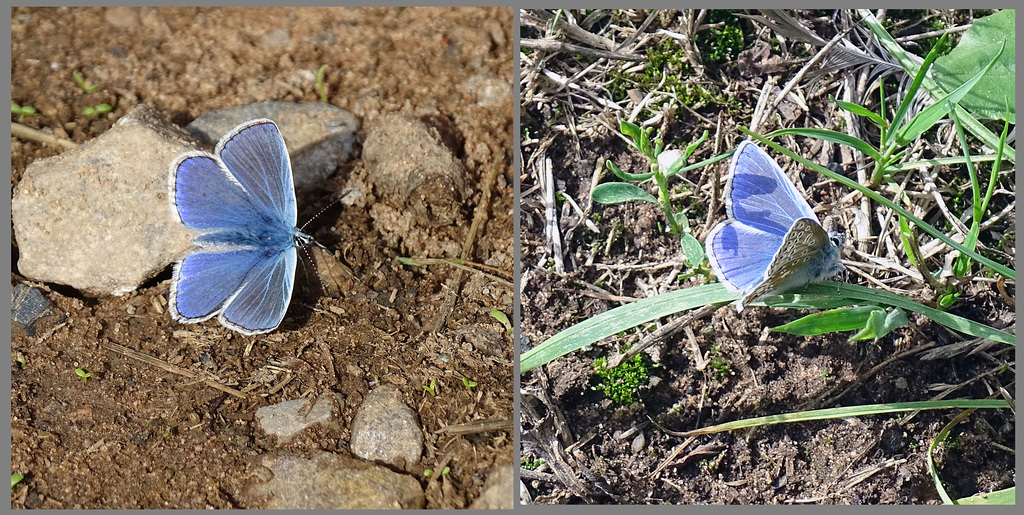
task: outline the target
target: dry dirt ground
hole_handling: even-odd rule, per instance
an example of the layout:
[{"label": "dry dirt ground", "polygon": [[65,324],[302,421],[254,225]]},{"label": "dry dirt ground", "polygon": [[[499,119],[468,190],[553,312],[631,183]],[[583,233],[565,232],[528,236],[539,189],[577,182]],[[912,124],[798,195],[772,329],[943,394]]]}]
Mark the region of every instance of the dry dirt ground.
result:
[{"label": "dry dirt ground", "polygon": [[[522,387],[537,396],[524,398],[543,420],[521,416],[525,486],[534,503],[719,504],[933,504],[941,502],[926,468],[926,452],[931,441],[959,410],[922,411],[911,417],[887,415],[775,425],[684,439],[658,429],[686,431],[735,420],[821,408],[933,399],[951,385],[959,385],[949,397],[985,399],[1002,386],[1014,391],[1013,349],[1003,344],[976,354],[924,360],[920,350],[963,340],[930,320],[911,316],[911,324],[875,342],[847,343],[850,332],[805,338],[762,331],[795,319],[803,313],[781,309],[722,307],[663,340],[650,351],[652,381],[639,390],[637,403],[619,406],[596,389],[595,360],[621,351],[677,316],[641,326],[567,355],[523,375]],[[523,349],[538,345],[566,328],[635,299],[703,283],[702,274],[691,274],[682,260],[678,238],[664,232],[665,215],[654,203],[596,204],[588,196],[596,181],[619,181],[603,165],[609,159],[629,174],[649,171],[646,160],[614,133],[619,124],[654,87],[637,86],[624,97],[614,97],[621,110],[601,106],[594,99],[607,99],[613,72],[635,67],[634,77],[644,73],[637,62],[602,58],[586,50],[587,40],[567,30],[556,31],[559,40],[578,46],[568,52],[526,49],[522,85],[523,161],[521,206]],[[735,147],[744,137],[735,126],[749,126],[765,80],[774,76],[780,88],[805,61],[807,53],[772,72],[741,77],[733,59],[702,74],[666,62],[672,73],[709,91],[725,91],[730,103],[703,102],[661,110],[649,107],[637,116],[678,149],[708,130],[711,135],[688,162],[693,164]],[[953,498],[1014,486],[1015,417],[1010,410],[979,410],[954,429],[955,438],[936,451],[940,476]],[[583,30],[613,39],[617,54],[646,56],[649,48],[679,48],[655,31],[685,32],[678,10],[660,13],[634,37],[650,11],[621,11]],[[712,203],[711,180],[727,175],[727,161],[671,181],[674,205],[686,208],[698,241],[724,216],[721,202]],[[972,283],[950,312],[1013,332],[1014,308],[992,283]],[[541,169],[547,160],[553,177],[566,272],[558,274],[549,251]],[[783,127],[810,126],[838,119],[835,107],[824,95],[809,99],[810,113],[798,110],[781,125],[773,112],[759,133]],[[812,172],[801,175],[814,205],[847,194]],[[819,162],[819,148],[785,139],[791,149]],[[1002,207],[1014,201],[1012,169],[999,183],[1011,192],[997,201]],[[521,38],[542,38],[546,28],[524,23]],[[917,300],[931,303],[927,288],[903,282]],[[985,241],[1014,229],[1011,215]],[[825,23],[807,21],[824,14],[801,11],[800,18],[819,30]],[[760,27],[744,21],[744,32],[766,38]],[[725,140],[714,149],[717,123]],[[960,171],[941,170],[939,183]],[[579,24],[588,13],[574,11]],[[553,10],[536,17],[552,19]],[[580,206],[582,218],[568,200]]]},{"label": "dry dirt ground", "polygon": [[[27,476],[12,492],[13,508],[260,508],[239,493],[253,480],[253,464],[270,449],[308,456],[324,450],[346,454],[353,414],[368,391],[377,385],[394,385],[419,416],[425,439],[424,459],[406,472],[414,474],[447,463],[451,472],[442,480],[423,480],[429,508],[463,508],[479,495],[485,470],[512,462],[512,338],[489,312],[495,308],[512,317],[511,286],[497,276],[512,276],[512,14],[510,8],[16,8],[12,10],[12,100],[39,110],[21,123],[79,142],[96,137],[137,103],[148,103],[182,126],[206,111],[270,100],[318,102],[311,76],[325,63],[329,102],[360,117],[364,132],[386,114],[396,112],[445,121],[456,139],[455,152],[469,170],[470,191],[452,237],[460,249],[482,197],[483,176],[498,167],[488,206],[469,261],[494,267],[492,274],[464,273],[455,293],[449,281],[456,269],[448,266],[410,267],[395,261],[405,254],[399,242],[386,243],[371,221],[368,209],[350,209],[307,228],[352,270],[357,278],[342,298],[325,298],[314,275],[299,272],[290,314],[279,331],[253,338],[235,334],[212,321],[192,327],[172,322],[165,309],[171,268],[132,294],[119,298],[89,298],[60,285],[38,285],[65,321],[51,333],[29,337],[16,331],[12,335],[12,470]],[[344,398],[339,429],[315,429],[282,448],[258,428],[253,416],[258,407],[335,390]],[[187,370],[212,372],[225,384],[246,393],[245,401],[106,349],[113,342]],[[363,184],[368,207],[375,201],[358,156],[324,185],[320,196],[299,199],[300,219],[314,215],[304,209],[349,186]],[[31,161],[60,152],[52,147],[12,138],[12,188]],[[506,87],[501,105],[480,104],[466,83],[473,76],[498,77]],[[477,421],[507,421],[496,430],[454,435],[438,432],[442,427]],[[430,331],[445,301],[457,292],[457,302],[438,332]],[[114,106],[111,114],[83,117],[82,109],[104,103]],[[85,94],[71,76],[76,70],[99,89]],[[73,373],[77,367],[94,374],[85,384]],[[14,266],[11,286],[25,280]],[[12,260],[17,263],[18,245],[12,240]],[[420,257],[449,258],[428,250]],[[434,382],[437,396],[423,389]],[[468,389],[462,379],[478,383]],[[438,241],[436,249],[453,247]]]}]

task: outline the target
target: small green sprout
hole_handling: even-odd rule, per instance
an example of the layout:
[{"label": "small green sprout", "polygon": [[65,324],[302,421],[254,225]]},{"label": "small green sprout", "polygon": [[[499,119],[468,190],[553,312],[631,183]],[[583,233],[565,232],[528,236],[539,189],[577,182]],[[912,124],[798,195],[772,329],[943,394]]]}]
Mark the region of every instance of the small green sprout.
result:
[{"label": "small green sprout", "polygon": [[24,479],[24,475],[19,473],[15,473],[11,475],[11,488],[13,492],[13,490],[16,484],[17,484]]},{"label": "small green sprout", "polygon": [[430,385],[428,386],[423,386],[423,389],[429,393],[432,397],[436,397],[436,385],[434,380],[431,380]]},{"label": "small green sprout", "polygon": [[327,103],[327,91],[328,87],[323,81],[327,65],[325,64],[320,67],[317,73],[316,78],[316,87],[320,97],[322,103]]},{"label": "small green sprout", "polygon": [[442,469],[441,474],[443,476],[444,476],[450,473],[450,467],[448,466],[446,466]]},{"label": "small green sprout", "polygon": [[19,364],[20,368],[24,368],[26,366],[27,362],[27,358],[24,354],[19,351],[16,355],[16,362]]},{"label": "small green sprout", "polygon": [[423,471],[423,475],[425,478],[429,478],[433,473],[433,470],[428,468]]},{"label": "small green sprout", "polygon": [[488,313],[503,325],[506,329],[507,333],[511,335],[513,332],[513,327],[508,318],[503,312],[497,309],[493,309]]},{"label": "small green sprout", "polygon": [[87,94],[92,92],[99,88],[99,85],[94,85],[85,80],[82,74],[77,71],[73,71],[73,77],[75,81],[82,90]]},{"label": "small green sprout", "polygon": [[464,385],[467,389],[470,389],[478,385],[478,383],[474,381],[472,381],[464,377],[463,376],[462,381]]},{"label": "small green sprout", "polygon": [[81,378],[83,385],[92,375],[92,373],[89,373],[82,369],[76,367],[75,371],[76,375],[77,375]]},{"label": "small green sprout", "polygon": [[108,112],[112,111],[112,107],[108,104],[104,103],[105,104],[100,104],[94,107],[88,107],[83,110],[82,114],[88,117],[96,116],[96,115],[108,113]]},{"label": "small green sprout", "polygon": [[38,113],[35,108],[31,106],[21,106],[16,103],[12,101],[12,114],[18,115],[18,119],[20,123],[26,116],[32,116]]}]

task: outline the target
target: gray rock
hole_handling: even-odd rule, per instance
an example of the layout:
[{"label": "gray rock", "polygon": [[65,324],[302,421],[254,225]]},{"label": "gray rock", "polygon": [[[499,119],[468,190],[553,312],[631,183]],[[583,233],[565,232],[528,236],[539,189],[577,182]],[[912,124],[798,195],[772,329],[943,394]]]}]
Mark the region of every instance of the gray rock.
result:
[{"label": "gray rock", "polygon": [[38,289],[24,284],[17,284],[12,291],[12,304],[11,317],[12,321],[25,325],[31,324],[50,307],[50,303],[48,301]]},{"label": "gray rock", "polygon": [[258,118],[269,118],[278,125],[285,140],[291,160],[295,187],[300,192],[310,191],[333,174],[339,163],[351,158],[360,122],[356,117],[347,111],[326,103],[312,103],[300,104],[288,102],[271,101],[207,112],[185,127],[188,132],[211,148],[215,146],[222,136],[241,123]]},{"label": "gray rock", "polygon": [[65,284],[91,294],[125,294],[164,269],[190,246],[191,233],[174,219],[167,197],[169,166],[178,154],[195,148],[195,144],[186,134],[149,106],[140,104],[102,135],[60,155],[35,161],[29,165],[13,194],[12,221],[20,255],[17,270],[33,280]]},{"label": "gray rock", "polygon": [[33,337],[66,320],[65,314],[55,310],[39,289],[25,284],[16,284],[12,291],[11,315],[12,323],[12,337],[16,329],[20,329],[29,337]]},{"label": "gray rock", "polygon": [[382,386],[369,393],[358,410],[353,421],[350,448],[354,455],[367,460],[376,460],[402,468],[419,461],[422,455],[422,430],[415,412],[402,401],[400,391],[390,386]]},{"label": "gray rock", "polygon": [[489,471],[481,495],[470,504],[469,509],[513,509],[514,503],[514,467],[510,464],[492,467]]},{"label": "gray rock", "polygon": [[286,443],[300,433],[313,425],[320,424],[327,426],[337,425],[334,406],[333,395],[325,395],[318,398],[306,414],[302,415],[302,410],[306,405],[307,399],[297,399],[259,408],[255,414],[264,432],[278,436],[278,443]]},{"label": "gray rock", "polygon": [[273,477],[265,483],[253,485],[249,494],[267,497],[266,508],[273,509],[422,509],[425,503],[424,493],[418,480],[410,476],[395,472],[385,467],[328,453],[321,453],[311,459],[289,456],[264,458],[262,466],[272,471]]}]

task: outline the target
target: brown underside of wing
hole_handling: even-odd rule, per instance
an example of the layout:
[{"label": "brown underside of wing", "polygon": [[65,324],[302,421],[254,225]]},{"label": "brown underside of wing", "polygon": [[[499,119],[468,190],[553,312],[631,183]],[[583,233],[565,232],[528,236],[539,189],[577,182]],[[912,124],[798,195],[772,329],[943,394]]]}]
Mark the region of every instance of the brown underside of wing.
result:
[{"label": "brown underside of wing", "polygon": [[773,258],[766,273],[766,278],[745,296],[744,303],[749,303],[775,290],[791,274],[800,268],[817,255],[828,239],[828,234],[817,222],[808,218],[800,218],[794,222],[793,226],[786,235],[779,249]]}]

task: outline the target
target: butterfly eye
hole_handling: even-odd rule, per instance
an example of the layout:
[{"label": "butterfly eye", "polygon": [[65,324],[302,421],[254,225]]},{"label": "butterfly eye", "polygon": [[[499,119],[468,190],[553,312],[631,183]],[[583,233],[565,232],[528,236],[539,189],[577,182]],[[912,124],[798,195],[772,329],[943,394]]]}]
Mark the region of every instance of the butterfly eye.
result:
[{"label": "butterfly eye", "polygon": [[840,232],[830,231],[828,234],[830,241],[837,247],[841,247],[845,242],[845,234]]}]

